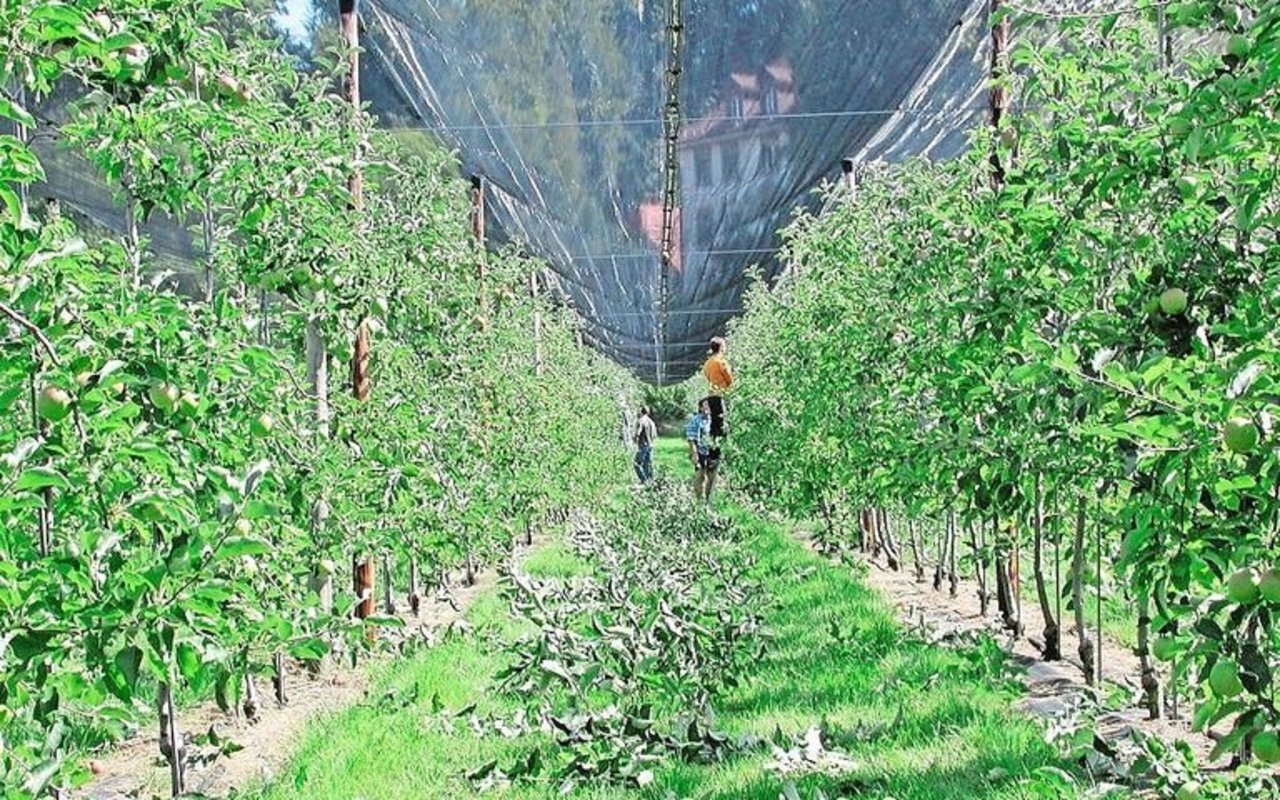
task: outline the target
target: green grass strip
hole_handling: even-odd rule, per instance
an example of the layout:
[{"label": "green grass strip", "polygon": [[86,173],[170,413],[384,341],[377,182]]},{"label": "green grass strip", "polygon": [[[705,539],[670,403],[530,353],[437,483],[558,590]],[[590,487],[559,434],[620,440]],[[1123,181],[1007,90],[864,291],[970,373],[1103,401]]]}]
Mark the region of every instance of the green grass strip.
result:
[{"label": "green grass strip", "polygon": [[[809,800],[820,788],[828,798],[1040,798],[1076,796],[1052,768],[1064,766],[1043,739],[1038,726],[1009,710],[1018,690],[998,666],[1001,660],[996,646],[963,652],[927,645],[906,635],[885,603],[859,582],[850,570],[813,555],[784,529],[722,504],[747,533],[742,543],[760,556],[759,567],[775,594],[766,619],[775,640],[749,683],[723,697],[717,705],[721,729],[769,736],[777,729],[790,738],[824,719],[854,739],[842,750],[854,760],[854,770],[839,776],[812,775],[795,778],[800,797]],[[464,774],[492,760],[510,764],[547,739],[541,733],[511,739],[477,738],[460,722],[455,733],[444,733],[432,708],[433,697],[453,712],[475,703],[483,711],[512,712],[518,705],[491,690],[491,677],[502,667],[501,657],[486,639],[512,636],[519,627],[496,594],[479,599],[468,615],[478,635],[452,641],[385,668],[375,681],[374,701],[312,724],[291,764],[274,784],[255,796],[265,800],[431,799],[476,797]],[[576,791],[577,798],[687,798],[701,800],[778,800],[786,780],[763,769],[771,754],[757,751],[719,765],[670,764],[658,770],[656,783],[644,789],[597,786]],[[534,575],[566,577],[590,569],[565,546],[552,543],[530,557],[524,567]],[[551,782],[500,789],[488,796],[526,800],[558,797]],[[673,472],[683,466],[671,444],[664,443],[660,466]]]}]

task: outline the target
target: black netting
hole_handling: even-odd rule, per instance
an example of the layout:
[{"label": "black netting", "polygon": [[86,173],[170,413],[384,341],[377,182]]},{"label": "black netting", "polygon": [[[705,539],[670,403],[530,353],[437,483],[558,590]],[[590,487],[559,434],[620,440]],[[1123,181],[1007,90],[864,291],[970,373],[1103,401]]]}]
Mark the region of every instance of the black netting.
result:
[{"label": "black netting", "polygon": [[677,381],[695,370],[707,343],[739,306],[749,265],[759,264],[767,278],[776,272],[777,231],[824,177],[835,175],[842,157],[895,159],[920,153],[948,157],[964,145],[965,131],[982,116],[986,0],[893,0],[829,2],[794,0],[685,0],[681,109],[678,254],[673,261],[665,304],[660,296],[663,153],[662,107],[665,100],[667,0],[572,0],[555,3],[512,3],[507,0],[368,0],[363,8],[366,63],[363,91],[386,126],[428,129],[458,147],[465,169],[487,178],[493,226],[549,261],[563,291],[584,315],[592,342],[648,380]]},{"label": "black netting", "polygon": [[[948,158],[965,146],[967,132],[984,117],[988,49],[987,0],[684,0],[676,249],[663,298],[659,252],[662,239],[664,160],[662,113],[666,97],[668,0],[365,0],[361,5],[363,58],[362,93],[383,126],[410,136],[428,134],[457,149],[465,172],[485,177],[492,238],[516,240],[552,265],[556,291],[582,313],[589,341],[646,380],[671,383],[696,370],[707,342],[738,309],[751,265],[773,277],[778,234],[797,206],[814,203],[814,185],[838,174],[841,159],[895,160],[914,155]],[[113,231],[124,225],[118,200],[74,154],[47,150],[50,183],[42,190]],[[178,262],[197,256],[186,228],[158,217],[145,227],[155,251]],[[317,25],[336,25],[336,4],[330,0],[287,0],[294,7],[311,2]]]}]

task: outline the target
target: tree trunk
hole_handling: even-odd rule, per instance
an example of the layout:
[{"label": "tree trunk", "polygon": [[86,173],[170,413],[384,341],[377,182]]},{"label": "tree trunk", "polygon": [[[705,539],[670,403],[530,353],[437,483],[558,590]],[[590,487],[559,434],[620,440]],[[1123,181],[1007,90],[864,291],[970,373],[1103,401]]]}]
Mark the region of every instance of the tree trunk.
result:
[{"label": "tree trunk", "polygon": [[276,703],[281,706],[287,705],[288,701],[286,689],[286,666],[283,652],[278,651],[274,654],[273,661],[274,672],[273,681]]},{"label": "tree trunk", "polygon": [[408,597],[410,608],[414,616],[418,616],[420,612],[421,598],[419,585],[420,581],[418,569],[418,564],[416,556],[410,558],[409,571],[409,588]]},{"label": "tree trunk", "polygon": [[934,591],[941,591],[945,579],[948,554],[948,541],[949,527],[945,522],[938,534],[938,551],[937,561],[934,572],[933,585]]},{"label": "tree trunk", "polygon": [[924,565],[921,550],[918,527],[914,518],[908,518],[908,527],[915,567],[915,582],[920,583],[925,581]]},{"label": "tree trunk", "polygon": [[383,593],[383,602],[384,612],[389,615],[394,615],[397,611],[393,595],[392,578],[392,558],[390,554],[384,554],[383,559],[383,567],[384,577],[383,584],[384,588]]},{"label": "tree trunk", "polygon": [[825,536],[819,543],[819,549],[825,553],[835,552],[836,545],[835,525],[830,505],[826,501],[824,497],[819,497],[818,502],[820,512],[823,519]]},{"label": "tree trunk", "polygon": [[329,434],[330,413],[329,398],[327,348],[321,333],[320,322],[317,318],[312,317],[307,320],[305,332],[305,345],[309,384],[314,405],[317,434],[322,438],[328,438]]},{"label": "tree trunk", "polygon": [[173,703],[170,683],[161,683],[158,700],[160,728],[160,754],[169,762],[172,797],[179,797],[185,793],[185,747],[178,729],[176,717],[176,710]]},{"label": "tree trunk", "polygon": [[947,526],[948,552],[948,562],[949,594],[952,599],[958,597],[959,587],[959,580],[957,566],[957,549],[958,527],[954,509],[948,509]]},{"label": "tree trunk", "polygon": [[1088,684],[1093,685],[1095,679],[1094,664],[1094,645],[1086,628],[1086,619],[1084,605],[1083,573],[1085,554],[1086,501],[1083,495],[1077,501],[1076,527],[1074,544],[1072,586],[1074,613],[1078,637],[1078,653],[1081,659],[1083,671]]},{"label": "tree trunk", "polygon": [[1016,633],[1017,629],[1012,591],[1009,545],[1009,541],[1002,541],[999,528],[999,515],[993,515],[991,523],[992,544],[994,549],[994,568],[996,580],[996,598],[1002,624],[1007,629]]},{"label": "tree trunk", "polygon": [[984,544],[982,534],[982,524],[975,525],[970,521],[966,523],[969,531],[971,546],[973,550],[975,567],[975,576],[978,587],[978,595],[981,616],[986,617],[989,609],[989,595],[987,590],[986,569],[986,559],[984,553]]},{"label": "tree trunk", "polygon": [[260,709],[260,702],[258,693],[256,683],[251,672],[246,671],[245,678],[245,694],[242,706],[246,720],[251,721],[257,721]]},{"label": "tree trunk", "polygon": [[1150,615],[1150,590],[1142,589],[1138,598],[1139,613],[1137,635],[1137,651],[1141,664],[1141,683],[1144,693],[1144,700],[1150,719],[1160,719],[1162,712],[1160,685],[1150,651],[1151,620]]},{"label": "tree trunk", "polygon": [[887,563],[892,570],[897,571],[902,567],[897,546],[894,540],[888,512],[884,509],[879,509],[880,521],[879,528],[881,535],[882,545],[885,551]]},{"label": "tree trunk", "polygon": [[1043,569],[1043,530],[1044,520],[1042,475],[1037,473],[1035,481],[1035,491],[1033,517],[1034,548],[1033,553],[1033,571],[1038,600],[1045,624],[1042,654],[1045,661],[1057,661],[1061,659],[1061,639],[1060,630],[1049,597]]}]

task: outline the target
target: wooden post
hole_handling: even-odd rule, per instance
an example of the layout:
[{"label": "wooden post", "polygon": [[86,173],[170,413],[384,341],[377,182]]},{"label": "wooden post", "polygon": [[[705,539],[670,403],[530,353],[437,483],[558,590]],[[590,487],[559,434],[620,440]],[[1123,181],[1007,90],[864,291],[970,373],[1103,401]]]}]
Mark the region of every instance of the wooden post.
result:
[{"label": "wooden post", "polygon": [[211,202],[206,192],[204,199],[201,216],[205,267],[205,303],[212,304],[215,294],[214,251],[213,253],[215,236],[214,225],[214,218]]},{"label": "wooden post", "polygon": [[353,562],[354,582],[354,591],[357,597],[356,614],[357,618],[364,619],[372,615],[374,611],[374,563],[372,558],[362,558],[358,555]]},{"label": "wooden post", "polygon": [[410,560],[409,567],[409,586],[408,599],[411,612],[416,617],[420,614],[421,595],[419,586],[420,582],[417,557],[413,556]]},{"label": "wooden post", "polygon": [[133,187],[133,181],[130,168],[126,167],[122,179],[125,197],[124,220],[125,225],[124,240],[124,246],[131,275],[131,284],[134,290],[138,290],[141,286],[141,244],[138,223],[137,199]]},{"label": "wooden post", "polygon": [[1004,184],[1006,173],[999,154],[999,148],[1001,132],[1000,125],[1008,110],[1009,100],[1009,90],[1002,82],[1007,73],[1007,51],[1011,24],[1009,18],[1003,14],[1006,0],[990,0],[990,7],[992,18],[992,52],[990,69],[989,108],[990,123],[993,139],[990,157],[992,189],[999,190]]},{"label": "wooden post", "polygon": [[392,559],[390,553],[384,553],[383,558],[384,582],[383,600],[384,612],[388,614],[395,614],[397,610],[393,596],[392,581],[393,570],[392,567]]},{"label": "wooden post", "polygon": [[[484,177],[480,175],[471,175],[471,220],[473,236],[476,244],[482,254],[486,243],[485,215],[486,211],[485,204]],[[484,259],[480,258],[480,277],[483,282],[484,276]]]},{"label": "wooden post", "polygon": [[[351,107],[351,121],[354,126],[358,122],[361,103],[360,87],[359,20],[357,0],[339,0],[339,22],[340,34],[347,51],[347,69],[343,78],[343,95]],[[366,322],[362,319],[356,329],[351,366],[351,386],[354,397],[361,402],[368,399],[371,386],[368,372],[370,353],[370,334]],[[356,607],[357,617],[364,619],[373,613],[374,569],[372,557],[366,554],[357,554],[354,560],[354,585],[359,601]],[[347,179],[353,216],[357,218],[363,207],[363,177],[358,165],[360,150],[358,143],[355,155],[357,164]]]},{"label": "wooden post", "polygon": [[[360,89],[359,32],[357,0],[338,0],[340,34],[347,51],[348,62],[342,88],[344,97],[352,107],[352,122],[357,119],[361,103]],[[359,169],[355,169],[349,177],[348,182],[353,207],[358,211],[363,205],[363,186],[362,175]]]},{"label": "wooden post", "polygon": [[[477,252],[477,272],[478,286],[477,295],[478,315],[483,321],[486,309],[485,292],[486,269],[485,264],[485,204],[484,181],[482,175],[474,174],[470,177],[471,187],[471,223],[474,242]],[[477,576],[477,560],[474,552],[469,545],[465,557],[464,585],[471,586],[475,584]],[[487,454],[488,448],[487,434],[481,443]],[[486,435],[489,428],[485,425]]]},{"label": "wooden post", "polygon": [[537,305],[538,287],[538,279],[536,271],[530,275],[530,287],[531,297],[534,301],[534,310],[533,314],[535,355],[535,376],[542,377],[544,370],[544,361],[542,341],[542,319],[540,309]]},{"label": "wooden post", "polygon": [[[21,181],[14,185],[18,199],[19,217],[18,221],[20,225],[29,212],[29,194],[27,185]],[[25,125],[21,121],[13,120],[13,134],[16,139],[23,144],[28,144],[28,132]],[[26,96],[25,86],[19,81],[16,91],[16,103],[25,110]]]},{"label": "wooden post", "polygon": [[[37,551],[41,557],[48,558],[52,551],[53,505],[53,487],[46,487],[41,490],[42,503],[37,510]],[[40,391],[40,377],[42,356],[37,346],[32,348],[33,364],[29,379],[29,387],[33,433],[39,439],[47,438],[49,431],[49,425],[40,415],[38,408]]]},{"label": "wooden post", "polygon": [[1077,500],[1076,525],[1074,542],[1072,586],[1073,602],[1078,641],[1078,654],[1082,663],[1082,670],[1088,684],[1093,686],[1096,676],[1095,669],[1094,646],[1086,627],[1086,616],[1084,606],[1083,571],[1085,564],[1086,500],[1082,493]]},{"label": "wooden post", "polygon": [[286,689],[286,681],[284,656],[282,652],[276,651],[273,657],[274,676],[273,677],[273,685],[275,692],[275,698],[278,705],[283,706],[288,703],[288,699]]},{"label": "wooden post", "polygon": [[848,191],[850,199],[856,198],[857,180],[855,170],[855,161],[850,158],[846,158],[841,161],[842,179],[844,184]]}]

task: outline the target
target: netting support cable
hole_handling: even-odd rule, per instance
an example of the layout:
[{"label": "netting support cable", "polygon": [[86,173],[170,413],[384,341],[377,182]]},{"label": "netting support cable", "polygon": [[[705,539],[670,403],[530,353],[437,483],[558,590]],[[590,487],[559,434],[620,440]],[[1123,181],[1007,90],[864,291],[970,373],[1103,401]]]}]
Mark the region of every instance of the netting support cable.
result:
[{"label": "netting support cable", "polygon": [[[664,118],[612,118],[598,119],[554,120],[542,122],[481,123],[424,125],[394,124],[387,126],[386,130],[439,133],[554,130],[561,129],[588,129],[606,127],[655,127],[665,122]],[[987,110],[987,105],[973,105],[936,107],[911,107],[899,106],[886,108],[834,110],[751,115],[750,120],[757,122],[780,122],[789,123],[820,120],[880,117],[891,117],[895,115],[911,115],[924,119],[951,117],[961,114],[974,114]],[[714,116],[682,117],[681,124],[715,123],[723,118]]]},{"label": "netting support cable", "polygon": [[658,385],[664,384],[663,358],[667,334],[670,273],[673,262],[677,255],[674,251],[679,195],[680,80],[681,75],[683,34],[683,0],[669,0],[667,32],[668,40],[667,97],[663,112],[664,142],[664,179],[660,276],[657,335],[655,343],[658,369]]}]

